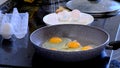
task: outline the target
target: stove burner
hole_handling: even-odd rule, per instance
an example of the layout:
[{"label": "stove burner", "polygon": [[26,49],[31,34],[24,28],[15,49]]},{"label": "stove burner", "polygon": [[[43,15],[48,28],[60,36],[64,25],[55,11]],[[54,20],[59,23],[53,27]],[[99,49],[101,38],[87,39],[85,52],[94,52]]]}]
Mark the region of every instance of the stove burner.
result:
[{"label": "stove burner", "polygon": [[89,66],[91,68],[91,67],[94,68],[106,68],[108,64],[110,57],[105,55],[107,54],[105,53],[103,53],[96,57],[92,59],[87,60],[78,62],[59,62],[50,60],[40,56],[41,55],[36,54],[38,53],[36,51],[33,56],[32,62],[32,66],[33,68],[38,67],[42,67],[42,66],[46,67],[50,66],[48,67],[57,67],[55,66],[62,67],[82,67],[87,68]]}]

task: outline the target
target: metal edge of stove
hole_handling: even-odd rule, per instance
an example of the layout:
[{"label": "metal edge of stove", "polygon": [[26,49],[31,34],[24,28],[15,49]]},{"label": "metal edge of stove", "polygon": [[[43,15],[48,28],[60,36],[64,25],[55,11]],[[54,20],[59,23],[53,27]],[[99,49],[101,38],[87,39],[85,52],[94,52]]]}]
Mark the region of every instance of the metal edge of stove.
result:
[{"label": "metal edge of stove", "polygon": [[17,4],[14,2],[13,1],[13,0],[9,0],[0,5],[0,10],[2,13],[6,13]]},{"label": "metal edge of stove", "polygon": [[[115,40],[116,41],[120,40],[119,36],[120,38],[120,24],[119,24],[116,35]],[[113,53],[115,51],[112,50],[110,55],[110,59],[108,63],[107,68],[111,67],[109,66],[111,62]]]},{"label": "metal edge of stove", "polygon": [[0,0],[0,5],[2,5],[9,0]]}]

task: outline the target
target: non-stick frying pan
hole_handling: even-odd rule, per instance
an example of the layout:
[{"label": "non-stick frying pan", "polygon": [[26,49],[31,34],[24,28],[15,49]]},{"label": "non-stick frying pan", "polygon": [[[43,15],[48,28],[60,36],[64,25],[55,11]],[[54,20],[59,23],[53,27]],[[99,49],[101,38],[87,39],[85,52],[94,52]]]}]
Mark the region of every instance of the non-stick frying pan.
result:
[{"label": "non-stick frying pan", "polygon": [[[57,25],[47,26],[40,28],[38,28],[38,29],[31,33],[30,37],[30,41],[32,42],[35,49],[37,53],[46,58],[49,59],[57,61],[70,62],[82,61],[93,58],[99,55],[106,49],[118,49],[120,46],[118,46],[120,43],[120,41],[109,42],[110,37],[108,33],[104,30],[103,29],[92,26],[83,25],[73,24],[60,24],[62,25]],[[52,50],[41,47],[42,44],[51,37],[54,37],[52,36],[66,37],[74,40],[74,39],[78,41],[83,45],[92,44],[96,46],[92,49],[84,51],[72,51],[68,52],[62,51]]]}]

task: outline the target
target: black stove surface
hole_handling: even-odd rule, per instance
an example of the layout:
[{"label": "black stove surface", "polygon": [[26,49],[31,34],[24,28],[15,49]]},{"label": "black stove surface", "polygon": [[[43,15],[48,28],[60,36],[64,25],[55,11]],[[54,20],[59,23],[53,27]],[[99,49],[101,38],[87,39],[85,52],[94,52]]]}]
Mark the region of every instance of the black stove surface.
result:
[{"label": "black stove surface", "polygon": [[55,66],[60,67],[80,67],[89,68],[87,67],[94,68],[107,68],[109,61],[110,57],[108,55],[107,57],[105,53],[103,53],[100,55],[94,58],[88,60],[77,62],[65,62],[55,61],[42,57],[41,56],[36,53],[38,52],[35,52],[32,59],[32,66],[33,68],[40,67],[44,67],[42,66],[46,67],[50,66],[48,67],[57,67]]}]

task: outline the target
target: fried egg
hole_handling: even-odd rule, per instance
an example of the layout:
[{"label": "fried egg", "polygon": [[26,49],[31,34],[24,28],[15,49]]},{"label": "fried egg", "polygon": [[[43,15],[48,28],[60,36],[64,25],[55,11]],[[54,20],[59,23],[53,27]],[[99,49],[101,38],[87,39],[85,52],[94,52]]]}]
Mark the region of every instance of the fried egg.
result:
[{"label": "fried egg", "polygon": [[45,42],[42,46],[42,47],[53,50],[59,50],[63,48],[66,48],[66,44],[70,41],[72,40],[68,38],[53,37],[51,38]]},{"label": "fried egg", "polygon": [[93,49],[93,45],[85,45],[83,46],[80,44],[81,43],[76,40],[72,40],[69,38],[65,38],[61,37],[63,38],[59,37],[52,37],[49,39],[44,43],[43,43],[42,47],[45,48],[52,50],[64,51],[68,52],[73,51],[82,51],[86,50]]},{"label": "fried egg", "polygon": [[60,49],[63,51],[69,51],[67,52],[72,51],[80,51],[81,49],[81,44],[76,40],[72,40],[74,41],[71,41],[66,44],[66,48]]}]

